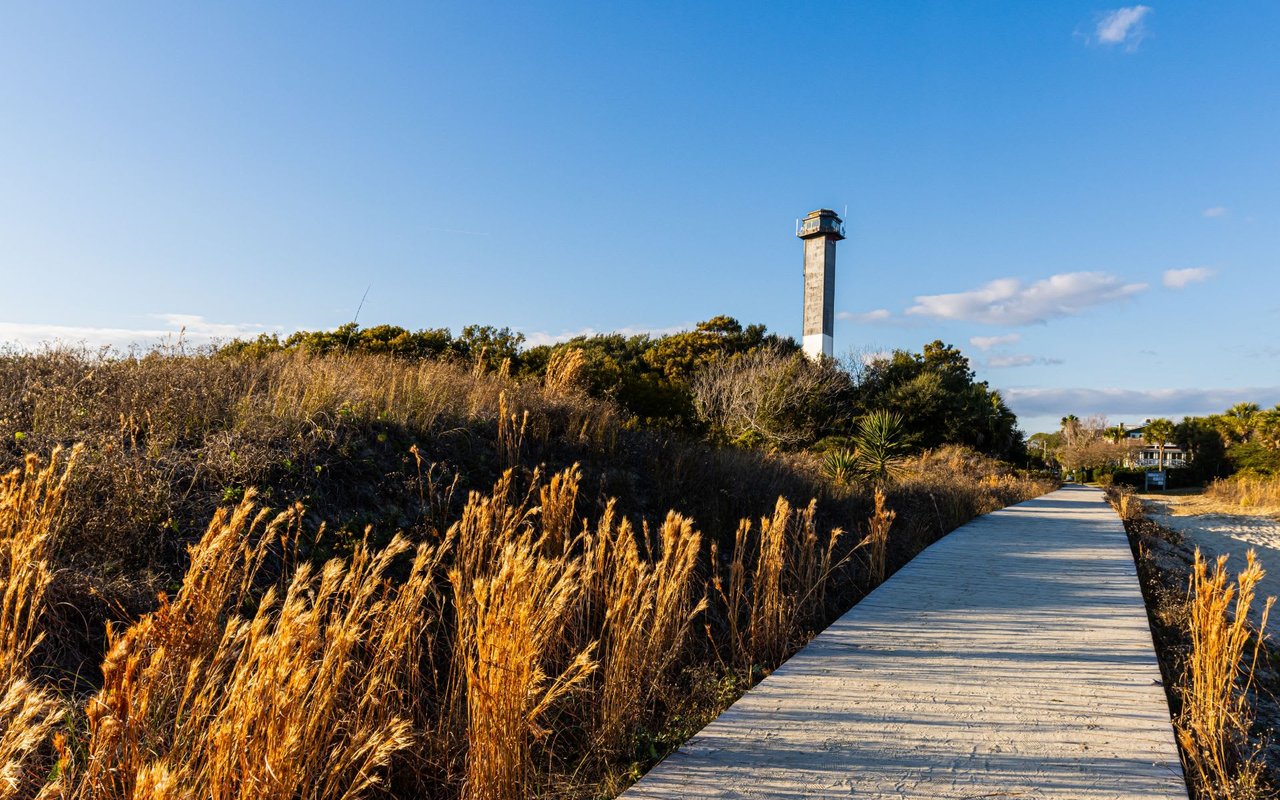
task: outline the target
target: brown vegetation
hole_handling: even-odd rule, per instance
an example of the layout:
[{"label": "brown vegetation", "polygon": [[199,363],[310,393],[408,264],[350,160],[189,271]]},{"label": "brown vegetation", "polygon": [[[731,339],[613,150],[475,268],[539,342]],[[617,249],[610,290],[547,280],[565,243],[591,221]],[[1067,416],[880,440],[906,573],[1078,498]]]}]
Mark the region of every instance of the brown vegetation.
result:
[{"label": "brown vegetation", "polygon": [[1232,584],[1226,569],[1227,556],[1221,556],[1211,569],[1196,549],[1190,585],[1187,618],[1190,641],[1185,676],[1178,688],[1183,700],[1182,712],[1175,722],[1181,747],[1203,793],[1209,797],[1250,798],[1262,795],[1263,768],[1258,747],[1251,737],[1255,714],[1251,693],[1268,615],[1275,598],[1267,598],[1257,629],[1250,624],[1249,615],[1263,571],[1252,550],[1248,553],[1247,564]]},{"label": "brown vegetation", "polygon": [[1107,493],[1124,520],[1134,548],[1170,702],[1185,773],[1194,796],[1206,800],[1260,800],[1274,796],[1276,764],[1270,763],[1265,739],[1256,722],[1262,695],[1256,680],[1260,664],[1269,660],[1264,634],[1268,613],[1274,598],[1267,598],[1257,626],[1249,622],[1262,569],[1251,550],[1245,567],[1232,582],[1224,555],[1211,566],[1198,551],[1187,553],[1178,534],[1146,519],[1141,502],[1130,487],[1115,487]]},{"label": "brown vegetation", "polygon": [[[816,459],[675,444],[627,427],[614,407],[576,391],[572,361],[559,365],[545,387],[447,363],[401,364],[386,358],[284,354],[260,360],[173,356],[110,362],[48,354],[0,359],[0,422],[19,451],[82,438],[87,445],[72,472],[29,459],[0,483],[0,537],[8,551],[0,624],[9,680],[0,710],[0,774],[16,797],[125,798],[194,796],[284,798],[589,796],[616,792],[922,547],[971,517],[1045,491],[980,456],[950,448],[916,458],[880,493],[822,483]],[[88,622],[67,634],[43,595],[54,592]],[[550,474],[534,465],[569,456],[582,463]],[[333,529],[315,524],[315,509],[341,518]],[[185,534],[205,511],[210,522],[196,539]],[[797,510],[782,495],[818,499]],[[263,511],[268,491],[283,514]],[[838,519],[860,535],[840,536]]]},{"label": "brown vegetation", "polygon": [[35,655],[45,636],[46,593],[52,578],[49,560],[51,540],[61,521],[73,453],[64,468],[60,461],[60,451],[55,451],[43,468],[35,457],[28,457],[24,466],[0,477],[0,794],[6,797],[30,797],[41,791],[52,764],[53,738],[64,713],[63,701],[53,690],[40,684],[34,669]]},{"label": "brown vegetation", "polygon": [[1280,476],[1267,476],[1244,474],[1238,474],[1229,478],[1216,480],[1209,484],[1204,494],[1205,498],[1237,513],[1242,510],[1267,511],[1280,512]]}]

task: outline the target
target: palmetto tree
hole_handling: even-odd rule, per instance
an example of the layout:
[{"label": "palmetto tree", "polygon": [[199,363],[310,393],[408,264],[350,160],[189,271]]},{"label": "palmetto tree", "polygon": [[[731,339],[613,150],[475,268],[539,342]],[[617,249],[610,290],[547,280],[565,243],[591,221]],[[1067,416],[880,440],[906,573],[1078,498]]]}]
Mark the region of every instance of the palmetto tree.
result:
[{"label": "palmetto tree", "polygon": [[1173,435],[1175,426],[1171,420],[1161,418],[1152,420],[1145,425],[1143,431],[1143,437],[1144,441],[1157,447],[1158,455],[1158,469],[1164,469],[1165,464],[1164,455],[1166,444]]}]

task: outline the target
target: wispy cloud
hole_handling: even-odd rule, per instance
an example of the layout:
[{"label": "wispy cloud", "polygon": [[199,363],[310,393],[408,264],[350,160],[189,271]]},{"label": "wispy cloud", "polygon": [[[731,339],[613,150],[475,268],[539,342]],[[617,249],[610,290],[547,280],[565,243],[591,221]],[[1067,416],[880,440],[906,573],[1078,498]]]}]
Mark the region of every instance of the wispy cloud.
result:
[{"label": "wispy cloud", "polygon": [[665,327],[630,326],[610,331],[603,331],[592,328],[587,328],[557,333],[552,333],[544,331],[536,331],[525,334],[525,341],[527,346],[532,347],[556,344],[580,337],[590,337],[608,333],[620,334],[628,337],[640,335],[662,336],[692,330],[696,325],[689,323]]},{"label": "wispy cloud", "polygon": [[1146,284],[1124,282],[1118,277],[1101,272],[1075,272],[1058,274],[1028,285],[1016,278],[1006,278],[992,281],[977,289],[951,294],[916,296],[916,304],[907,309],[906,313],[939,319],[1013,326],[1044,322],[1053,318],[1077,315],[1095,306],[1127,298],[1147,288]]},{"label": "wispy cloud", "polygon": [[869,366],[877,362],[890,360],[893,356],[893,352],[889,350],[874,350],[857,353],[856,358],[865,366]]},{"label": "wispy cloud", "polygon": [[860,313],[841,311],[836,314],[838,319],[851,321],[861,323],[871,323],[887,321],[892,318],[892,313],[887,309],[882,308]]},{"label": "wispy cloud", "polygon": [[1215,274],[1215,270],[1205,267],[1192,267],[1194,268],[1172,269],[1164,271],[1162,281],[1165,287],[1180,289],[1190,284],[1207,280]]},{"label": "wispy cloud", "polygon": [[1014,344],[1021,340],[1021,333],[1009,333],[1011,334],[992,336],[974,336],[969,339],[970,344],[983,351],[988,351],[995,347]]},{"label": "wispy cloud", "polygon": [[1203,216],[1209,218],[1218,218],[1226,216],[1230,211],[1225,207],[1219,206],[1214,207],[1206,208],[1202,213]]},{"label": "wispy cloud", "polygon": [[1239,402],[1255,402],[1265,407],[1280,402],[1280,386],[1250,388],[1184,389],[1173,388],[1142,390],[1111,388],[1005,388],[1002,393],[1011,408],[1020,415],[1062,415],[1073,413],[1082,416],[1096,414],[1137,417],[1199,415],[1220,412]]},{"label": "wispy cloud", "polygon": [[1121,46],[1130,51],[1135,50],[1145,35],[1144,19],[1153,11],[1151,7],[1144,5],[1136,5],[1129,7],[1124,7],[1104,13],[1098,19],[1093,38],[1096,43],[1109,46]]},{"label": "wispy cloud", "polygon": [[216,323],[198,315],[171,313],[149,315],[157,321],[155,325],[137,328],[73,326],[53,324],[0,322],[0,343],[22,347],[36,347],[48,344],[83,345],[90,347],[109,347],[126,348],[132,345],[147,346],[181,339],[187,345],[198,346],[243,337],[253,337],[263,333],[283,332],[283,327],[254,323]]},{"label": "wispy cloud", "polygon": [[992,369],[1010,368],[1037,365],[1044,365],[1048,366],[1064,364],[1063,360],[1058,358],[1040,357],[1028,354],[1008,354],[992,356],[985,363],[986,367]]}]

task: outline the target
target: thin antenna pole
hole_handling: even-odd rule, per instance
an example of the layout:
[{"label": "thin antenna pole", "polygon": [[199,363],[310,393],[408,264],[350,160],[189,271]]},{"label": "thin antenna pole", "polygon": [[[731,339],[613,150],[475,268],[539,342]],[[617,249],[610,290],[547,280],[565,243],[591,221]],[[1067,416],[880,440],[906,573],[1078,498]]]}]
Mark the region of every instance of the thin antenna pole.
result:
[{"label": "thin antenna pole", "polygon": [[359,314],[373,284],[370,283],[367,287],[358,306],[352,321],[352,330],[349,332],[347,340],[344,346],[344,351],[349,351],[351,338],[354,334]]},{"label": "thin antenna pole", "polygon": [[367,287],[358,306],[352,321],[354,323],[358,322],[358,317],[367,298],[368,294],[371,289],[372,284],[370,283]]}]

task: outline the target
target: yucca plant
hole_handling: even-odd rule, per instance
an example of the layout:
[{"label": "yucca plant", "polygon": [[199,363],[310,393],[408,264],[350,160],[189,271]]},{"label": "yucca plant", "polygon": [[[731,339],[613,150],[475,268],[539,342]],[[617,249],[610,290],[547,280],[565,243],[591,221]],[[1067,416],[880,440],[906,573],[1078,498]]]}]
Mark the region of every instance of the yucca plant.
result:
[{"label": "yucca plant", "polygon": [[861,465],[860,454],[856,449],[848,448],[840,448],[829,451],[825,454],[822,461],[823,474],[830,480],[838,485],[847,486],[853,483],[859,474]]},{"label": "yucca plant", "polygon": [[882,409],[871,412],[860,418],[852,439],[857,449],[859,470],[879,485],[901,474],[906,464],[906,457],[910,449],[901,415]]}]

